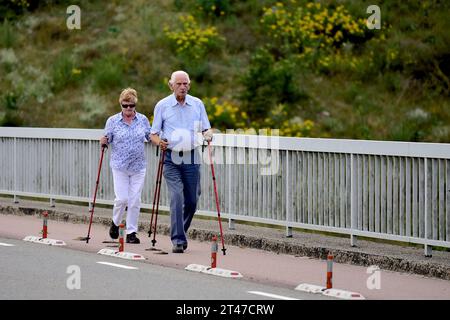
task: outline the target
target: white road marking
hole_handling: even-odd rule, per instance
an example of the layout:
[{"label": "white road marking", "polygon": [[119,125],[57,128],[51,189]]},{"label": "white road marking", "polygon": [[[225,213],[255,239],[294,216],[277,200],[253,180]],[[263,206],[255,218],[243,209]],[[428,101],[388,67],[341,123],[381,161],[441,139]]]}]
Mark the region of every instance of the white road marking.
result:
[{"label": "white road marking", "polygon": [[259,291],[246,291],[249,293],[264,296],[277,299],[286,300],[301,300],[301,299],[289,297],[277,295],[275,294],[267,293]]},{"label": "white road marking", "polygon": [[0,246],[5,246],[9,247],[10,246],[15,246],[12,244],[4,243],[0,243]]},{"label": "white road marking", "polygon": [[101,264],[102,264],[111,266],[125,269],[138,269],[137,267],[133,267],[119,264],[112,263],[100,261],[96,263]]}]

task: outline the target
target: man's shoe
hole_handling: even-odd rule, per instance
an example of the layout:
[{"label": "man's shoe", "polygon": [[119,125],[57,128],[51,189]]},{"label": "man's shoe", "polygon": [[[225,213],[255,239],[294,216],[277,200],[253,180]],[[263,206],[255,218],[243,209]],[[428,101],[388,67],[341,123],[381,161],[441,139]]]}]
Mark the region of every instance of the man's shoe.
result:
[{"label": "man's shoe", "polygon": [[184,252],[183,245],[179,244],[181,245],[174,245],[172,251],[174,253],[182,253]]},{"label": "man's shoe", "polygon": [[109,234],[112,239],[117,239],[119,236],[119,227],[114,224],[114,222],[111,222],[110,231],[109,229]]},{"label": "man's shoe", "polygon": [[134,232],[130,234],[127,234],[126,239],[126,243],[139,244],[140,242],[139,238],[136,237],[136,232]]}]

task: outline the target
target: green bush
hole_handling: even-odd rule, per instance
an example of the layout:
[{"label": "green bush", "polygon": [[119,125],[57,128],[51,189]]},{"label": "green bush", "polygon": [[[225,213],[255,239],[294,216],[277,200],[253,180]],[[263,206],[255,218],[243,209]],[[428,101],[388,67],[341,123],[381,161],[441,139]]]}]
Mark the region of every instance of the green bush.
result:
[{"label": "green bush", "polygon": [[230,1],[228,0],[196,0],[198,10],[199,10],[202,15],[210,17],[221,17],[226,15],[230,13],[231,9]]},{"label": "green bush", "polygon": [[211,65],[208,60],[194,61],[190,60],[180,59],[179,69],[184,70],[190,75],[190,79],[198,85],[194,85],[191,92],[195,95],[206,96],[211,95],[208,91],[211,87],[205,84],[212,82],[212,74]]},{"label": "green bush", "polygon": [[83,125],[83,126],[93,128],[100,128],[104,125],[105,119],[105,115],[107,112],[109,103],[107,99],[99,95],[88,92],[83,97],[81,109],[82,112],[79,117]]},{"label": "green bush", "polygon": [[0,3],[0,21],[7,19],[15,19],[23,14],[28,11],[32,11],[41,6],[49,5],[68,4],[73,2],[69,0],[2,0]]},{"label": "green bush", "polygon": [[115,55],[109,55],[95,62],[91,73],[93,81],[94,87],[101,90],[113,90],[122,86],[124,78],[124,61],[119,57]]},{"label": "green bush", "polygon": [[29,1],[25,0],[3,0],[0,4],[0,21],[2,21],[6,19],[13,19],[22,14],[29,6]]},{"label": "green bush", "polygon": [[309,136],[316,123],[311,120],[304,120],[298,116],[293,117],[290,109],[287,105],[283,104],[278,104],[271,109],[268,115],[263,122],[263,126],[254,123],[251,127],[262,128],[270,128],[271,130],[278,129],[280,136],[292,136],[296,137]]},{"label": "green bush", "polygon": [[[2,0],[0,3],[0,22],[4,19],[15,19],[23,14],[28,11],[33,11],[40,7],[59,5],[69,5],[74,4],[72,0]],[[80,2],[84,2],[84,0],[78,0],[76,4],[80,5]]]},{"label": "green bush", "polygon": [[76,64],[76,60],[72,54],[68,52],[62,52],[56,59],[52,67],[52,90],[57,92],[65,88],[70,85],[78,83],[81,79],[82,71],[78,69]]},{"label": "green bush", "polygon": [[7,126],[14,127],[23,125],[23,121],[21,117],[20,118],[18,103],[19,105],[20,96],[12,91],[6,93],[2,98],[2,102],[3,108],[0,108],[1,112],[0,110],[0,126]]},{"label": "green bush", "polygon": [[0,65],[3,69],[5,72],[4,74],[6,75],[16,70],[19,63],[19,61],[15,53],[14,49],[10,48],[6,49],[0,49]]},{"label": "green bush", "polygon": [[[258,49],[251,59],[248,70],[243,76],[241,80],[243,86],[243,90],[240,96],[240,100],[242,101],[244,110],[251,121],[259,121],[265,119],[268,115],[271,109],[280,104],[294,105],[308,98],[306,94],[302,91],[297,74],[298,70],[294,62],[289,60],[284,60],[276,61],[267,49]],[[292,108],[290,112],[294,113],[299,110]]]},{"label": "green bush", "polygon": [[414,142],[423,141],[427,133],[426,130],[427,130],[422,121],[414,120],[413,121],[409,120],[405,120],[395,126],[392,130],[390,135],[389,140],[400,141],[412,141]]},{"label": "green bush", "polygon": [[13,27],[7,18],[6,20],[5,18],[2,25],[0,25],[0,47],[7,48],[11,48],[14,46],[15,40],[17,35],[14,34]]},{"label": "green bush", "polygon": [[238,107],[234,102],[228,101],[219,102],[219,100],[216,96],[211,98],[206,98],[202,99],[205,105],[206,110],[212,127],[224,131],[227,129],[236,128],[244,128],[248,127],[247,118],[247,114]]}]

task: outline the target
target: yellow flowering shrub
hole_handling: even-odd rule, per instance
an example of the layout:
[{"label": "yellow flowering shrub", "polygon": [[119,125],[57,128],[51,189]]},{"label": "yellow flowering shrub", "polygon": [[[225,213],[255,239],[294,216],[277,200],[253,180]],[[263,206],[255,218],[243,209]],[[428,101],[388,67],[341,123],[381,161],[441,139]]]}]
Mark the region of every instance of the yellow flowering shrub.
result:
[{"label": "yellow flowering shrub", "polygon": [[287,121],[280,129],[280,135],[282,136],[299,137],[305,137],[309,136],[314,126],[314,122],[311,120],[306,120],[304,121],[300,120],[298,121]]},{"label": "yellow flowering shrub", "polygon": [[[269,116],[262,121],[251,122],[246,112],[230,101],[221,101],[216,97],[202,99],[205,105],[206,110],[212,127],[220,130],[225,133],[227,129],[243,129],[246,135],[253,130],[262,134],[300,137],[310,135],[311,131],[314,127],[314,122],[311,120],[303,120],[298,117],[291,118],[285,110],[285,106],[281,104],[272,109]],[[263,133],[265,129],[267,132]]]},{"label": "yellow flowering shrub", "polygon": [[269,128],[278,129],[281,136],[302,137],[310,135],[311,131],[314,127],[314,122],[308,119],[304,120],[298,116],[292,117],[287,110],[289,109],[289,106],[282,104],[278,104],[270,110],[268,117],[264,120],[263,125],[264,127]]},{"label": "yellow flowering shrub", "polygon": [[167,25],[164,29],[164,33],[175,48],[177,53],[187,57],[188,58],[199,59],[203,58],[210,49],[216,48],[223,39],[219,34],[216,28],[212,26],[202,28],[192,15],[180,16],[181,27],[174,30],[170,29]]},{"label": "yellow flowering shrub", "polygon": [[216,96],[211,98],[206,98],[202,99],[205,105],[209,120],[210,120],[212,127],[222,130],[239,128],[243,128],[247,127],[247,122],[248,118],[246,113],[239,108],[238,106],[229,101],[218,102],[220,101]]},{"label": "yellow flowering shrub", "polygon": [[357,19],[350,14],[342,5],[332,8],[325,6],[320,3],[309,3],[305,6],[296,4],[293,0],[289,6],[279,1],[273,6],[264,8],[262,17],[260,21],[267,34],[277,42],[285,49],[293,49],[302,54],[307,55],[317,49],[322,49],[338,47],[343,43],[358,38],[364,37],[364,34],[366,21],[363,18]]},{"label": "yellow flowering shrub", "polygon": [[330,55],[326,55],[318,58],[317,62],[317,66],[320,71],[324,73],[328,73],[331,69],[337,72],[344,72],[355,73],[353,72],[363,73],[375,68],[374,61],[374,52],[370,51],[365,55],[357,56],[346,53],[341,50],[337,50],[334,54]]}]

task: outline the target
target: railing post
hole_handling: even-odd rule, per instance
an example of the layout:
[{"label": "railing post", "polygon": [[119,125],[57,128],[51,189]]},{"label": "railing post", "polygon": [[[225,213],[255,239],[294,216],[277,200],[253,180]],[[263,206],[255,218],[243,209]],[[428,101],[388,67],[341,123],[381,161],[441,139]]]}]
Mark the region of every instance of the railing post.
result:
[{"label": "railing post", "polygon": [[289,189],[289,152],[290,151],[286,150],[286,170],[285,174],[286,186],[286,237],[290,238],[291,237],[293,236],[292,231],[292,227],[289,226],[289,223],[292,222],[291,210],[290,210]]},{"label": "railing post", "polygon": [[[350,171],[351,177],[351,231],[357,230],[357,175],[356,160],[354,154],[351,154],[351,167]],[[351,237],[351,245],[352,247],[356,247],[356,237],[352,232]]]},{"label": "railing post", "polygon": [[[53,174],[54,170],[53,157],[53,139],[50,138],[50,153],[49,151],[50,161],[49,180],[49,184],[50,194],[52,195],[54,194],[53,185]],[[50,198],[50,207],[55,207],[55,200],[54,198]]]},{"label": "railing post", "polygon": [[[424,201],[425,229],[425,240],[428,240],[428,226],[430,222],[429,220],[428,203],[428,167],[427,158],[425,158],[424,161]],[[424,253],[426,257],[432,257],[432,247],[426,243],[424,246]]]},{"label": "railing post", "polygon": [[88,184],[87,182],[88,186],[88,211],[89,213],[92,209],[91,195],[91,191],[93,188],[92,181],[91,176],[92,178],[92,150],[92,140],[89,140],[88,145]]},{"label": "railing post", "polygon": [[15,136],[14,139],[13,147],[14,153],[13,151],[14,167],[13,169],[14,173],[14,196],[13,201],[14,203],[18,203],[19,201],[17,194],[16,196],[17,188],[17,148],[16,143],[17,138]]},{"label": "railing post", "polygon": [[[228,171],[228,198],[229,202],[228,209],[229,213],[231,213],[232,195],[232,171],[231,166]],[[229,156],[224,158],[228,159],[228,163],[226,163],[226,165],[230,165],[235,163],[232,160],[232,147],[230,146],[227,151]],[[228,223],[228,229],[231,230],[235,230],[235,220],[231,218],[229,218]]]}]

